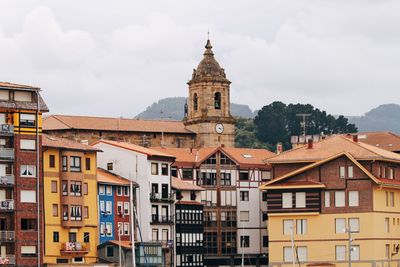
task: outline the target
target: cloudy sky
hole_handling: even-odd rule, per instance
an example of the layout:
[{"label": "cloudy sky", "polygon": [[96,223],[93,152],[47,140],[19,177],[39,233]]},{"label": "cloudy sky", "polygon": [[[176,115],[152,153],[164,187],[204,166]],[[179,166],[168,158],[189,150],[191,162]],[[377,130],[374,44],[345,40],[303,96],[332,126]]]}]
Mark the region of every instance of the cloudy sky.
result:
[{"label": "cloudy sky", "polygon": [[232,82],[231,89],[232,102],[248,104],[253,110],[277,100],[287,103],[310,103],[333,114],[360,115],[382,103],[400,103],[400,1],[339,0],[321,1],[292,0],[198,1],[187,0],[175,1],[109,1],[95,0],[75,1],[69,0],[27,1],[0,0],[0,81],[38,85],[42,90],[52,114],[77,114],[132,117],[160,98],[187,95],[187,80],[202,57],[208,29],[216,56]]}]

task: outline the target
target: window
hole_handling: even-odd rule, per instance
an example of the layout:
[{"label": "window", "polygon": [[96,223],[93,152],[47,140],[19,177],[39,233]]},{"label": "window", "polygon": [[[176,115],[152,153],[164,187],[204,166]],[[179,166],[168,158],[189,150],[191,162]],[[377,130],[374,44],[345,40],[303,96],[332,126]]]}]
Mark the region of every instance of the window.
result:
[{"label": "window", "polygon": [[168,229],[162,229],[162,241],[167,241],[169,238]]},{"label": "window", "polygon": [[104,236],[105,234],[105,223],[101,222],[100,225],[100,236]]},{"label": "window", "polygon": [[268,219],[268,212],[262,212],[262,221],[267,221]]},{"label": "window", "polygon": [[106,225],[106,230],[105,228],[106,234],[107,236],[111,236],[113,235],[112,228],[112,223],[107,222]]},{"label": "window", "polygon": [[353,166],[348,166],[348,178],[353,178],[354,177],[353,170]]},{"label": "window", "polygon": [[90,233],[88,232],[84,232],[84,236],[83,237],[84,243],[89,243],[90,241]]},{"label": "window", "polygon": [[70,156],[70,171],[73,172],[80,172],[81,170],[81,157],[75,156]]},{"label": "window", "polygon": [[33,231],[37,230],[37,226],[36,219],[21,219],[21,230],[29,230]]},{"label": "window", "polygon": [[340,166],[339,169],[339,177],[341,178],[345,178],[345,166]]},{"label": "window", "polygon": [[330,192],[326,191],[324,193],[324,197],[325,207],[330,207]]},{"label": "window", "polygon": [[182,169],[182,179],[189,179],[187,180],[191,179],[189,180],[193,179],[193,170],[191,169]]},{"label": "window", "polygon": [[389,174],[388,178],[390,179],[394,179],[394,168],[392,167],[390,168],[389,169]]},{"label": "window", "polygon": [[261,171],[261,178],[263,181],[268,180],[272,179],[271,178],[271,172],[269,171]]},{"label": "window", "polygon": [[63,210],[63,221],[67,221],[69,217],[68,210],[68,205],[64,205],[62,206]]},{"label": "window", "polygon": [[247,171],[240,171],[239,176],[239,180],[241,181],[245,181],[249,180],[249,172]]},{"label": "window", "polygon": [[67,196],[68,194],[68,182],[66,181],[62,181],[62,195]]},{"label": "window", "polygon": [[250,237],[248,236],[240,236],[240,247],[249,247],[250,241]]},{"label": "window", "polygon": [[349,227],[351,232],[354,233],[358,233],[360,231],[359,228],[359,218],[349,218]]},{"label": "window", "polygon": [[55,168],[55,155],[49,155],[49,168]]},{"label": "window", "polygon": [[123,231],[124,235],[127,235],[128,237],[129,233],[129,223],[124,223],[123,227]]},{"label": "window", "polygon": [[175,167],[171,167],[171,176],[175,177],[179,177],[177,175],[177,168]]},{"label": "window", "polygon": [[124,196],[129,196],[130,194],[130,187],[126,186],[123,187]]},{"label": "window", "polygon": [[108,185],[106,186],[105,187],[106,195],[112,195],[112,186]]},{"label": "window", "polygon": [[293,230],[294,230],[293,220],[283,220],[283,234],[286,235],[291,235]]},{"label": "window", "polygon": [[51,181],[51,192],[53,193],[57,193],[58,189],[57,191],[57,181]]},{"label": "window", "polygon": [[168,164],[164,163],[162,163],[161,166],[161,174],[164,175],[168,175],[169,171],[168,170]]},{"label": "window", "polygon": [[34,114],[27,114],[21,113],[20,116],[20,126],[23,127],[35,127],[36,125],[36,115]]},{"label": "window", "polygon": [[117,186],[117,196],[122,196],[122,186]]},{"label": "window", "polygon": [[36,148],[36,140],[24,139],[20,139],[20,149],[23,150],[35,150]]},{"label": "window", "polygon": [[345,261],[346,259],[346,246],[344,245],[339,245],[335,246],[335,257],[336,261]]},{"label": "window", "polygon": [[20,91],[15,91],[14,94],[14,100],[17,101],[31,102],[32,100],[32,92]]},{"label": "window", "polygon": [[198,97],[196,93],[195,93],[193,97],[193,106],[195,113],[198,109]]},{"label": "window", "polygon": [[88,183],[83,183],[83,193],[84,195],[88,195]]},{"label": "window", "polygon": [[91,162],[90,158],[85,158],[85,169],[88,171],[92,170],[91,169]]},{"label": "window", "polygon": [[349,196],[347,197],[349,197],[348,202],[349,200],[349,206],[352,207],[358,207],[359,205],[359,192],[357,191],[350,191],[348,192]]},{"label": "window", "polygon": [[390,192],[389,194],[390,198],[390,206],[393,207],[394,207],[394,202],[395,204],[394,197],[394,192]]},{"label": "window", "polygon": [[220,108],[221,110],[221,94],[220,92],[216,92],[214,95],[214,108],[219,110]]},{"label": "window", "polygon": [[68,158],[67,156],[62,156],[62,171],[65,172],[68,170],[67,164]]},{"label": "window", "polygon": [[158,163],[151,163],[151,174],[154,175],[158,175]]},{"label": "window", "polygon": [[307,261],[307,247],[302,246],[304,247],[299,246],[298,248],[297,246],[297,257],[299,261],[299,262],[303,262]]},{"label": "window", "polygon": [[240,221],[243,222],[248,222],[249,220],[249,211],[240,211]]},{"label": "window", "polygon": [[268,240],[269,242],[268,236],[263,236],[262,239],[262,243],[263,247],[268,247]]},{"label": "window", "polygon": [[335,233],[345,233],[346,227],[346,220],[343,218],[336,218],[335,221]]},{"label": "window", "polygon": [[7,90],[0,90],[0,100],[6,100],[6,101],[10,100],[10,92]]},{"label": "window", "polygon": [[107,163],[107,169],[108,171],[112,171],[113,169],[113,163],[111,162],[109,163]]},{"label": "window", "polygon": [[249,191],[240,191],[240,200],[243,201],[249,201]]},{"label": "window", "polygon": [[306,196],[305,192],[297,192],[295,193],[296,203],[296,208],[305,208],[306,206]]},{"label": "window", "polygon": [[106,257],[114,257],[114,247],[112,246],[107,246],[106,249]]},{"label": "window", "polygon": [[38,256],[36,254],[36,246],[21,246],[21,256],[24,257],[34,257]]},{"label": "window", "polygon": [[221,185],[223,185],[230,186],[231,184],[231,174],[229,173],[221,173]]},{"label": "window", "polygon": [[159,240],[158,233],[158,229],[152,229],[152,241],[158,241]]},{"label": "window", "polygon": [[53,204],[52,207],[53,217],[58,217],[58,204]]},{"label": "window", "polygon": [[266,202],[268,198],[268,196],[267,192],[262,192],[262,201]]},{"label": "window", "polygon": [[112,214],[112,202],[110,201],[105,201],[105,214],[109,214],[108,215]]},{"label": "window", "polygon": [[293,260],[293,255],[294,257],[292,247],[285,247],[284,246],[283,251],[284,262],[292,262]]},{"label": "window", "polygon": [[386,244],[385,247],[386,254],[385,252],[386,256],[386,259],[390,259],[391,254],[390,249],[390,244]]},{"label": "window", "polygon": [[23,177],[36,177],[36,166],[34,165],[21,165],[20,168],[20,176]]},{"label": "window", "polygon": [[124,213],[125,215],[129,215],[129,202],[124,202]]},{"label": "window", "polygon": [[390,220],[387,216],[385,219],[385,232],[388,233],[390,232]]},{"label": "window", "polygon": [[21,190],[20,195],[20,201],[23,203],[36,203],[36,191],[34,190]]},{"label": "window", "polygon": [[123,216],[123,203],[121,202],[117,202],[117,214],[121,216],[122,214]]},{"label": "window", "polygon": [[59,241],[59,232],[53,232],[53,242],[58,243]]},{"label": "window", "polygon": [[305,219],[297,219],[296,222],[296,230],[298,235],[303,235],[307,233],[307,220]]},{"label": "window", "polygon": [[81,221],[82,219],[82,206],[80,206],[72,205],[70,209],[70,220],[73,221]]},{"label": "window", "polygon": [[89,210],[88,206],[84,206],[84,218],[87,218],[85,219],[89,218]]},{"label": "window", "polygon": [[345,192],[343,191],[335,191],[335,207],[345,207]]},{"label": "window", "polygon": [[70,184],[70,195],[73,196],[81,196],[82,183],[79,181],[71,181]]},{"label": "window", "polygon": [[293,207],[292,194],[293,193],[282,193],[282,208],[291,208]]},{"label": "window", "polygon": [[195,201],[196,199],[196,192],[195,191],[191,191],[190,196],[190,200]]},{"label": "window", "polygon": [[352,261],[356,261],[360,260],[360,246],[358,245],[352,245],[351,248],[350,257]]}]

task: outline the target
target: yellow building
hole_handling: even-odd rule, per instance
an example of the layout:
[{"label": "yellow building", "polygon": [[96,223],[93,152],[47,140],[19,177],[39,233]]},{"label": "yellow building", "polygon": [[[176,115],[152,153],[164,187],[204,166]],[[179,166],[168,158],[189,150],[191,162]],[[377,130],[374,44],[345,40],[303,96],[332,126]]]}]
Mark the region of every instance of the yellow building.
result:
[{"label": "yellow building", "polygon": [[342,136],[336,136],[321,141],[314,144],[310,143],[279,155],[268,160],[273,169],[274,179],[261,186],[261,190],[266,190],[268,213],[269,247],[269,266],[348,266],[350,261],[355,266],[400,266],[400,155],[358,142],[357,138],[353,139]]},{"label": "yellow building", "polygon": [[97,262],[98,228],[97,187],[96,173],[97,169],[96,162],[96,154],[98,149],[90,146],[64,139],[43,135],[43,159],[44,181],[44,221],[45,235],[44,264],[54,264],[58,263],[62,264],[71,263],[75,264],[84,263],[88,264]]}]

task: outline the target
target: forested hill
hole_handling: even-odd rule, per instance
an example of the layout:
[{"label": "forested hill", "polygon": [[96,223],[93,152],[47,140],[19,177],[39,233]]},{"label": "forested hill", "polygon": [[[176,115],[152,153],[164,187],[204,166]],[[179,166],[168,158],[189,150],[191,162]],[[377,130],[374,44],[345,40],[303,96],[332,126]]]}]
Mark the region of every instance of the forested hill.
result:
[{"label": "forested hill", "polygon": [[[157,119],[164,118],[162,119],[182,120],[184,115],[184,106],[186,99],[185,97],[171,97],[162,99],[157,102],[146,108],[146,110],[136,115],[136,118],[145,119]],[[248,118],[252,118],[255,116],[251,109],[246,105],[231,103],[231,112],[233,116]]]}]

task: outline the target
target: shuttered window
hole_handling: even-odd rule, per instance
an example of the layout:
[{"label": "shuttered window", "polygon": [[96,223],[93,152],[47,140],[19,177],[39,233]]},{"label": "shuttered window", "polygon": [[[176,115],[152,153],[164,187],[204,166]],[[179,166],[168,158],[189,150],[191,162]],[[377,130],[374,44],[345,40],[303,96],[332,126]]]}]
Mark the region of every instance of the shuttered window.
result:
[{"label": "shuttered window", "polygon": [[349,206],[351,207],[355,207],[359,206],[359,192],[357,191],[350,191],[348,192],[349,196]]},{"label": "shuttered window", "polygon": [[293,193],[282,193],[282,208],[291,208],[293,207],[292,194]]}]

